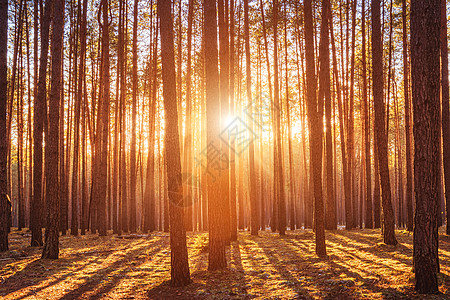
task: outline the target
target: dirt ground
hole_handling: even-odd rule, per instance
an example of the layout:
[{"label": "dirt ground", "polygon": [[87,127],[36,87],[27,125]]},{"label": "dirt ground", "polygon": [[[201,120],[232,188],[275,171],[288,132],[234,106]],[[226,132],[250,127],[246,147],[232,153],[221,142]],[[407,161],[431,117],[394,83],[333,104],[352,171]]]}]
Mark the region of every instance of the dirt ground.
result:
[{"label": "dirt ground", "polygon": [[15,231],[10,235],[10,250],[0,254],[0,298],[5,299],[248,299],[252,298],[273,299],[412,299],[450,299],[450,237],[441,234],[439,251],[441,267],[440,282],[440,295],[429,296],[417,295],[414,291],[414,279],[412,271],[412,234],[405,231],[396,231],[399,243],[396,247],[383,244],[379,230],[361,230],[326,232],[328,259],[318,259],[314,253],[314,233],[308,230],[287,231],[285,238],[267,231],[254,238],[247,232],[240,232],[238,240],[227,247],[228,270],[213,272],[207,271],[207,233],[188,233],[188,246],[192,284],[182,288],[169,287],[170,262],[169,237],[167,233],[157,232],[147,235],[136,235],[99,237],[95,235],[75,237],[61,236],[60,260],[41,260],[40,256],[42,249],[29,247],[30,233]]}]

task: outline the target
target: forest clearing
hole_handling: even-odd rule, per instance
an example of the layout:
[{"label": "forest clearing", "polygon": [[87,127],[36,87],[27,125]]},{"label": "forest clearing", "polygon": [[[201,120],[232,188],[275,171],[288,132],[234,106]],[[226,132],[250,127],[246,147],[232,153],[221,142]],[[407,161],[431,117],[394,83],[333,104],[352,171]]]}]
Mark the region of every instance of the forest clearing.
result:
[{"label": "forest clearing", "polygon": [[40,259],[40,249],[27,247],[26,232],[14,232],[11,236],[11,250],[0,255],[0,296],[4,299],[254,299],[409,299],[450,299],[450,237],[440,234],[440,269],[439,282],[441,295],[417,295],[414,290],[412,267],[412,234],[404,230],[395,232],[399,242],[396,247],[383,244],[379,230],[355,230],[350,231],[339,230],[326,233],[328,258],[322,259],[314,254],[314,236],[311,230],[288,231],[283,237],[269,231],[262,231],[259,236],[252,236],[247,232],[240,232],[237,240],[227,247],[226,254],[228,262],[228,269],[211,272],[207,272],[207,232],[188,233],[187,240],[192,283],[185,287],[171,287],[167,280],[170,276],[170,260],[169,237],[167,233],[157,232],[147,235],[133,235],[100,237],[92,234],[78,237],[61,237],[61,251],[59,260]]}]

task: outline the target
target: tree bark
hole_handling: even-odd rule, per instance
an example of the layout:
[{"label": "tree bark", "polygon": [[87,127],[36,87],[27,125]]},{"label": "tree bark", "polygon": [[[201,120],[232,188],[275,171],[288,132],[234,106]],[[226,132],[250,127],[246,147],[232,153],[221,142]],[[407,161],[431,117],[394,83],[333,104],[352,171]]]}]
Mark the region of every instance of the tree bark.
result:
[{"label": "tree bark", "polygon": [[8,27],[8,0],[1,0],[0,3],[0,252],[8,250],[8,232],[9,226],[8,222],[11,211],[9,201],[7,194],[7,154],[8,142],[6,134],[6,128],[7,88],[7,59],[8,33],[7,35]]},{"label": "tree bark", "polygon": [[445,184],[446,214],[446,234],[450,236],[450,147],[447,145],[450,145],[450,123],[449,100],[449,88],[448,65],[448,53],[447,30],[446,0],[441,0],[441,25],[440,38],[441,72],[442,117],[442,121],[443,151],[443,161]]},{"label": "tree bark", "polygon": [[220,131],[217,120],[220,120],[219,93],[218,51],[217,40],[217,25],[216,0],[204,0],[204,28],[205,50],[206,91],[206,107],[207,129],[207,167],[206,174],[208,194],[208,202],[209,242],[209,263],[208,268],[210,271],[226,268],[227,264],[225,254],[226,235],[223,231],[225,230],[222,220],[224,209],[224,204],[221,198],[220,192],[217,188],[217,175],[213,174],[218,164],[215,153],[220,147],[218,138]]},{"label": "tree bark", "polygon": [[[219,82],[220,94],[220,112],[221,116],[220,121],[220,130],[224,130],[228,124],[226,124],[229,114],[229,45],[228,22],[228,0],[218,0],[218,15],[219,37],[220,78]],[[220,145],[221,149],[222,163],[221,161],[220,184],[224,207],[224,211],[222,217],[224,222],[226,243],[229,246],[231,233],[230,230],[230,225],[231,217],[230,213],[229,190],[229,151],[230,153],[229,145],[222,143]]]},{"label": "tree bark", "polygon": [[[256,175],[254,155],[254,143],[249,144],[249,174],[250,178],[249,185],[250,209],[250,227],[251,235],[258,235],[259,225],[259,216],[257,204],[256,181]],[[253,115],[252,91],[251,87],[252,83],[251,78],[251,62],[250,49],[249,26],[249,13],[248,0],[244,0],[244,29],[245,51],[245,55],[246,67],[245,71],[246,77],[246,88],[247,104],[249,108],[249,114]],[[250,121],[250,130],[253,131],[253,123],[254,122]]]},{"label": "tree bark", "polygon": [[180,142],[178,128],[178,120],[176,86],[175,63],[173,35],[173,21],[171,13],[171,1],[158,0],[157,5],[160,22],[161,44],[162,70],[164,105],[166,120],[165,147],[168,183],[170,223],[171,266],[171,285],[176,286],[184,286],[191,282],[190,277],[188,261],[188,255],[186,243],[186,234],[183,215],[184,214],[181,171],[180,150]]},{"label": "tree bark", "polygon": [[363,88],[362,95],[364,122],[364,134],[365,156],[365,165],[366,193],[365,198],[366,196],[365,219],[365,228],[372,229],[373,227],[373,217],[372,194],[371,160],[370,147],[370,119],[369,106],[370,106],[367,95],[367,73],[366,50],[366,41],[365,4],[366,0],[362,0],[362,19],[361,17],[362,25],[362,72]]},{"label": "tree bark", "polygon": [[132,92],[131,131],[130,158],[130,230],[132,233],[136,232],[136,188],[137,182],[136,159],[136,123],[138,87],[137,66],[137,38],[138,16],[138,6],[139,0],[135,0],[133,14],[134,17],[133,26],[132,59],[133,66],[132,67]]},{"label": "tree bark", "polygon": [[48,108],[49,106],[48,117],[49,115],[48,128],[45,143],[46,144],[45,153],[46,161],[45,165],[46,169],[46,195],[47,221],[45,233],[45,241],[42,256],[44,258],[57,259],[59,255],[59,202],[60,198],[59,191],[58,165],[59,159],[59,108],[61,101],[62,65],[62,53],[64,25],[64,0],[55,0],[54,5],[54,15],[52,33],[52,58],[51,81],[51,88]]},{"label": "tree bark", "polygon": [[[304,6],[305,37],[306,71],[306,83],[307,105],[309,124],[309,132],[310,148],[315,150],[310,152],[311,169],[313,178],[314,190],[314,210],[316,246],[316,253],[319,257],[326,256],[325,234],[324,221],[324,208],[322,190],[322,146],[323,126],[322,122],[323,116],[323,99],[317,98],[316,93],[315,63],[314,54],[313,20],[312,9],[312,0],[306,0]],[[327,1],[322,2],[322,11],[327,15]],[[322,24],[322,34],[326,33],[324,26],[328,24]],[[325,78],[325,73],[321,75]]]},{"label": "tree bark", "polygon": [[336,211],[336,201],[334,197],[333,168],[333,159],[331,119],[331,87],[330,78],[329,35],[329,27],[328,23],[330,19],[331,6],[329,0],[324,0],[322,3],[322,20],[321,29],[320,54],[319,94],[320,103],[324,101],[325,105],[326,133],[325,147],[326,163],[326,188],[327,192],[326,209],[325,228],[329,230],[337,230]]},{"label": "tree bark", "polygon": [[440,59],[439,55],[441,22],[441,0],[432,0],[422,1],[412,0],[411,5],[411,66],[412,94],[414,126],[413,130],[415,151],[414,162],[415,195],[416,203],[415,222],[413,242],[413,253],[415,277],[415,288],[418,293],[438,293],[438,283],[437,274],[439,266],[438,255],[438,221],[437,214],[439,205],[440,173],[440,146],[439,141],[440,131],[439,124],[440,102],[440,87],[439,82],[440,74]]},{"label": "tree bark", "polygon": [[43,203],[42,196],[42,181],[43,176],[42,172],[43,156],[43,151],[42,147],[44,127],[44,121],[47,117],[46,106],[46,90],[47,68],[48,59],[49,37],[50,18],[53,5],[53,0],[46,0],[44,10],[42,16],[40,32],[41,32],[41,49],[39,67],[39,77],[38,81],[37,94],[34,101],[33,140],[34,144],[33,171],[33,200],[30,209],[30,227],[32,233],[31,240],[31,246],[38,246],[42,245],[42,222],[41,224]]},{"label": "tree bark", "polygon": [[274,40],[273,54],[274,64],[274,96],[273,109],[272,107],[275,128],[274,129],[275,134],[274,145],[274,181],[276,182],[278,193],[274,193],[275,204],[277,207],[277,228],[279,231],[280,235],[285,235],[286,225],[286,211],[285,196],[282,151],[281,122],[281,103],[279,97],[279,85],[280,85],[278,77],[279,70],[278,69],[278,16],[279,12],[278,7],[278,0],[274,0],[273,9],[274,18],[273,22]]},{"label": "tree bark", "polygon": [[385,106],[383,102],[383,62],[382,55],[383,55],[380,13],[380,0],[372,0],[372,41],[373,63],[372,67],[373,71],[373,91],[375,114],[376,139],[378,154],[382,193],[383,219],[384,228],[383,233],[384,243],[391,245],[396,245],[397,241],[395,237],[394,216],[391,199],[391,190],[389,178],[388,151],[387,135],[385,125]]}]

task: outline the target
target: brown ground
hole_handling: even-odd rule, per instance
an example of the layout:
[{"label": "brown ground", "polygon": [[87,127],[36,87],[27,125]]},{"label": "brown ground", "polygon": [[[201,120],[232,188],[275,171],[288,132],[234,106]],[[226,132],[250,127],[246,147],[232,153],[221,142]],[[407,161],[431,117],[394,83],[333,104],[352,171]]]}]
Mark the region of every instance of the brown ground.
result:
[{"label": "brown ground", "polygon": [[28,247],[29,233],[15,231],[10,236],[10,251],[0,254],[0,298],[7,299],[112,299],[140,299],[144,298],[159,299],[219,299],[268,298],[333,299],[418,298],[450,299],[450,236],[440,235],[440,259],[441,265],[440,284],[441,295],[426,297],[414,293],[412,267],[412,235],[404,231],[397,231],[399,245],[395,247],[383,244],[378,230],[362,230],[327,232],[327,245],[329,258],[324,260],[317,258],[314,253],[314,234],[310,231],[298,230],[281,237],[270,232],[262,232],[259,237],[252,237],[246,232],[240,232],[238,242],[234,242],[227,248],[228,270],[213,272],[207,272],[207,233],[189,234],[188,240],[191,274],[193,283],[183,288],[173,288],[169,286],[170,272],[169,234],[159,232],[149,235],[131,235],[121,238],[116,236],[100,237],[93,235],[78,237],[61,237],[61,254],[59,260],[40,260],[41,249]]}]

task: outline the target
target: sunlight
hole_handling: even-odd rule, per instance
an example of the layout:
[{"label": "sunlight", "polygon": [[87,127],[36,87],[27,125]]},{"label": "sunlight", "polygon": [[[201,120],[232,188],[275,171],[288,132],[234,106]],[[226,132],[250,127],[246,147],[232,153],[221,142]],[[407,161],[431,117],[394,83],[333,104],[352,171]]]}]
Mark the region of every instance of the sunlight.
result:
[{"label": "sunlight", "polygon": [[295,121],[291,124],[292,136],[300,135],[302,133],[303,127],[301,121],[297,120],[299,121]]},{"label": "sunlight", "polygon": [[223,129],[224,129],[231,125],[236,118],[236,116],[234,115],[230,115],[226,116],[224,121],[223,122]]}]

